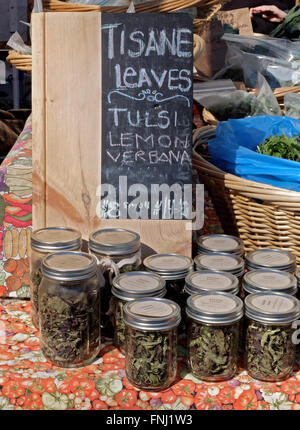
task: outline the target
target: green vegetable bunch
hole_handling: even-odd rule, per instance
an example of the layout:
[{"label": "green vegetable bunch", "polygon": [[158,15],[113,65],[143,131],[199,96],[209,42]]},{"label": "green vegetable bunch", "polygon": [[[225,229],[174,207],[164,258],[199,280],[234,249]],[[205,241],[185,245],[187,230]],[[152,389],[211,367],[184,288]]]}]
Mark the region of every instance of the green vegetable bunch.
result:
[{"label": "green vegetable bunch", "polygon": [[296,161],[300,162],[300,134],[293,137],[288,137],[284,135],[277,135],[271,136],[265,139],[263,143],[259,144],[256,151],[261,154],[268,155],[289,160]]}]

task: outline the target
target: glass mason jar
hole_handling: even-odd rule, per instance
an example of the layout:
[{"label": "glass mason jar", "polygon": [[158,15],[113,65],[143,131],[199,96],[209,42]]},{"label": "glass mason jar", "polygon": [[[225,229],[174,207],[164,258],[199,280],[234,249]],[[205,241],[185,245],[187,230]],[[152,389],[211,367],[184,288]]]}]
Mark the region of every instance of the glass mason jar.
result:
[{"label": "glass mason jar", "polygon": [[157,391],[166,389],[173,384],[176,378],[177,370],[177,327],[180,322],[180,307],[173,301],[161,298],[146,298],[125,303],[124,309],[124,319],[126,327],[126,342],[125,359],[126,375],[129,381],[135,386],[143,390],[152,390]]},{"label": "glass mason jar", "polygon": [[232,254],[222,253],[214,253],[212,254],[203,254],[196,256],[194,260],[195,266],[196,271],[208,270],[217,271],[223,271],[234,275],[241,281],[242,277],[244,273],[244,261],[240,256]]},{"label": "glass mason jar", "polygon": [[218,292],[194,294],[188,298],[186,311],[188,318],[188,342],[187,346],[188,356],[188,364],[193,374],[198,378],[209,381],[218,381],[230,379],[235,375],[237,369],[238,357],[239,327],[239,323],[243,315],[243,301],[238,297],[229,293]]},{"label": "glass mason jar", "polygon": [[272,269],[284,271],[291,273],[294,273],[296,269],[296,257],[291,253],[287,251],[279,249],[264,248],[248,252],[245,257],[246,263],[246,269],[250,271],[250,270],[261,269]]},{"label": "glass mason jar", "polygon": [[89,251],[98,258],[99,262],[103,269],[106,282],[104,287],[101,291],[101,318],[103,333],[107,336],[113,336],[112,328],[109,322],[109,313],[111,294],[111,288],[113,276],[112,267],[115,267],[114,273],[119,274],[139,270],[142,264],[141,255],[140,235],[132,231],[119,228],[109,228],[95,231],[89,235]]},{"label": "glass mason jar", "polygon": [[238,237],[222,234],[213,234],[211,235],[204,235],[199,237],[197,241],[198,249],[198,254],[223,253],[227,253],[236,255],[243,256],[244,252],[244,246],[242,241]]},{"label": "glass mason jar", "polygon": [[43,277],[39,289],[39,308],[40,312],[39,319],[41,349],[45,357],[51,361],[54,365],[67,368],[84,366],[92,362],[99,355],[101,341],[100,332],[100,294],[99,281],[97,275],[97,261],[95,257],[89,254],[78,252],[62,252],[52,254],[43,259],[41,269]]},{"label": "glass mason jar", "polygon": [[246,330],[246,368],[251,377],[259,380],[268,381],[279,381],[288,378],[292,373],[295,362],[295,345],[292,338],[295,329],[291,325],[300,317],[300,303],[295,297],[282,293],[268,292],[248,295],[245,300]]},{"label": "glass mason jar", "polygon": [[266,269],[258,269],[256,270],[252,270],[246,273],[243,278],[242,285],[242,298],[244,298],[249,294],[268,292],[272,291],[277,292],[288,294],[295,296],[297,292],[297,281],[296,277],[292,274],[288,272],[278,270]]},{"label": "glass mason jar", "polygon": [[143,262],[144,266],[147,271],[158,274],[163,277],[166,282],[167,293],[166,297],[169,299],[174,301],[183,308],[185,307],[186,299],[186,295],[184,290],[185,284],[185,278],[193,269],[193,262],[191,258],[178,254],[157,254],[147,257]]},{"label": "glass mason jar", "polygon": [[42,275],[40,270],[42,259],[49,254],[64,251],[79,251],[81,248],[81,233],[78,231],[70,228],[62,227],[49,227],[33,231],[31,237],[30,277],[30,287],[31,309],[31,314],[32,322],[37,329],[39,325],[38,316],[38,291]]},{"label": "glass mason jar", "polygon": [[188,296],[199,293],[206,292],[213,292],[217,291],[230,293],[236,295],[239,293],[239,280],[235,275],[221,271],[204,270],[199,272],[192,272],[186,276],[185,281],[185,291]]},{"label": "glass mason jar", "polygon": [[152,297],[164,297],[166,293],[165,282],[159,275],[147,272],[138,272],[123,273],[113,279],[111,306],[112,312],[112,322],[114,329],[114,345],[123,353],[125,353],[125,325],[123,311],[124,306],[127,302],[141,298]]}]

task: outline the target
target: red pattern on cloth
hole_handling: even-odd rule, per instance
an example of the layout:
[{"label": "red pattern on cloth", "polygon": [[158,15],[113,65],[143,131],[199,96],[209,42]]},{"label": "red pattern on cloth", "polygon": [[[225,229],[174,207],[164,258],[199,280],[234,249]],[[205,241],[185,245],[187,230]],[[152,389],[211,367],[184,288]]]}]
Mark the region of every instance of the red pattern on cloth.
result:
[{"label": "red pattern on cloth", "polygon": [[233,379],[220,383],[209,383],[197,379],[187,371],[183,348],[179,348],[179,381],[163,392],[148,392],[136,389],[126,378],[124,356],[107,340],[103,345],[98,359],[91,365],[75,369],[64,369],[56,367],[46,360],[40,351],[38,333],[31,323],[30,312],[30,302],[25,300],[0,299],[0,409],[9,410],[54,410],[77,409],[81,410],[100,409],[122,410],[126,409],[167,410],[225,410],[229,409],[242,410],[278,410],[283,409],[296,410],[300,409],[300,370],[296,371],[289,380],[278,383],[268,383],[254,380],[241,367]]}]

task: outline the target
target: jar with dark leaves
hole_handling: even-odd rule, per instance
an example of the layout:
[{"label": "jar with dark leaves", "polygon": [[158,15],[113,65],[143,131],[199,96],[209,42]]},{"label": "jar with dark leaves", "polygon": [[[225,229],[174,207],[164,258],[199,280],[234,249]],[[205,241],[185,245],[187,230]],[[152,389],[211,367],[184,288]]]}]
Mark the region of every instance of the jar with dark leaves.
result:
[{"label": "jar with dark leaves", "polygon": [[98,258],[99,263],[103,270],[105,279],[105,286],[101,290],[101,313],[102,333],[109,337],[113,336],[113,330],[110,323],[109,313],[110,305],[112,280],[115,274],[131,272],[140,270],[142,264],[141,255],[140,235],[132,231],[119,228],[110,228],[98,230],[90,234],[89,239],[89,251]]},{"label": "jar with dark leaves", "polygon": [[300,317],[300,303],[295,297],[281,293],[270,292],[266,293],[251,294],[246,297],[245,302],[246,328],[246,366],[247,370],[252,377],[259,380],[268,381],[280,381],[289,377],[292,373],[295,362],[295,348],[297,339],[295,339],[295,328],[292,323]]},{"label": "jar with dark leaves", "polygon": [[33,231],[31,237],[30,277],[30,287],[31,309],[31,314],[32,322],[37,329],[39,325],[38,310],[38,291],[42,276],[41,273],[41,263],[43,258],[50,254],[65,251],[79,251],[81,247],[81,233],[78,231],[70,228],[62,227],[49,227]]},{"label": "jar with dark leaves", "polygon": [[180,307],[174,302],[170,300],[161,298],[145,298],[126,303],[124,307],[124,319],[126,327],[126,340],[125,359],[126,375],[129,381],[135,386],[143,390],[152,390],[157,391],[166,389],[173,384],[176,378],[177,370],[177,328],[180,322]]},{"label": "jar with dark leaves", "polygon": [[218,292],[194,294],[188,298],[186,311],[188,318],[188,364],[193,374],[198,378],[209,381],[218,381],[230,379],[235,375],[237,367],[238,357],[239,327],[239,323],[243,315],[243,303],[240,298],[229,293]]},{"label": "jar with dark leaves", "polygon": [[41,269],[43,277],[39,289],[39,304],[40,316],[39,321],[41,349],[46,358],[50,360],[54,365],[61,367],[77,367],[84,366],[92,362],[99,354],[101,341],[100,334],[100,290],[99,283],[105,283],[97,268],[97,261],[95,257],[89,254],[78,252],[61,252],[50,255],[43,259]]},{"label": "jar with dark leaves", "polygon": [[147,272],[137,271],[138,272],[123,273],[113,279],[112,292],[111,307],[112,319],[114,330],[114,345],[123,353],[125,353],[125,325],[123,311],[124,306],[127,302],[141,298],[152,297],[164,297],[166,293],[165,282],[159,275]]}]

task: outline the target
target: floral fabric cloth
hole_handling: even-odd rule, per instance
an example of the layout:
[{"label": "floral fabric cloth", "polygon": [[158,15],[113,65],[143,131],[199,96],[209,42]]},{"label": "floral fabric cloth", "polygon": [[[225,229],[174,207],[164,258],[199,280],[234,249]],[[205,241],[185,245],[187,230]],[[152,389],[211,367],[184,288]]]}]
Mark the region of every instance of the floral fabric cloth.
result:
[{"label": "floral fabric cloth", "polygon": [[23,130],[13,147],[0,167],[0,297],[17,297],[24,298],[29,297],[29,265],[28,252],[30,245],[30,235],[32,223],[32,145],[31,138],[32,134],[31,117],[29,117]]},{"label": "floral fabric cloth", "polygon": [[91,410],[107,409],[116,410],[189,410],[193,409],[204,410],[300,410],[300,373],[299,369],[289,380],[279,383],[267,383],[254,380],[241,367],[234,379],[220,383],[208,383],[197,379],[187,372],[183,348],[179,349],[179,361],[178,382],[164,392],[146,392],[137,389],[130,384],[125,375],[125,360],[123,355],[107,341],[103,343],[102,349],[98,359],[91,365],[75,369],[64,369],[56,367],[46,360],[40,351],[38,333],[31,323],[30,312],[30,302],[25,300],[0,299],[0,409],[9,410],[64,410],[68,409]]}]

